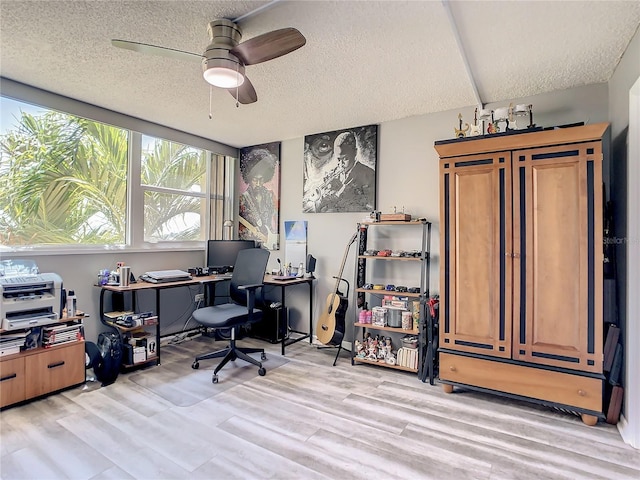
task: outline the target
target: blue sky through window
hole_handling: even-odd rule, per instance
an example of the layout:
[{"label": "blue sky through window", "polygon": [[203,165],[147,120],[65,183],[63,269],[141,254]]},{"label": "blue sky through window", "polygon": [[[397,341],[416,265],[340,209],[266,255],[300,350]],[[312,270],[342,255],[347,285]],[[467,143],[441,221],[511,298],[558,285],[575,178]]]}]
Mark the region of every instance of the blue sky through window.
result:
[{"label": "blue sky through window", "polygon": [[1,113],[0,118],[0,134],[5,134],[16,126],[21,115],[21,111],[23,111],[33,115],[38,115],[46,113],[46,109],[41,107],[35,106],[4,97],[0,97],[0,109]]}]

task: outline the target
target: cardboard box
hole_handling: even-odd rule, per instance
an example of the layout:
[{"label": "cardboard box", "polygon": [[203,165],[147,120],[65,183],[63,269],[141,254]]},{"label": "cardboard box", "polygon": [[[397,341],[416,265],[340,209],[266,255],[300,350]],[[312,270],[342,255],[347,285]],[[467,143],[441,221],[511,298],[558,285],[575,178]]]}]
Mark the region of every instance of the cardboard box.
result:
[{"label": "cardboard box", "polygon": [[409,214],[399,213],[396,213],[392,214],[381,214],[380,217],[380,221],[403,221],[401,222],[411,221],[411,215]]},{"label": "cardboard box", "polygon": [[133,362],[134,364],[146,361],[147,357],[146,356],[146,348],[144,347],[134,347],[133,350]]}]

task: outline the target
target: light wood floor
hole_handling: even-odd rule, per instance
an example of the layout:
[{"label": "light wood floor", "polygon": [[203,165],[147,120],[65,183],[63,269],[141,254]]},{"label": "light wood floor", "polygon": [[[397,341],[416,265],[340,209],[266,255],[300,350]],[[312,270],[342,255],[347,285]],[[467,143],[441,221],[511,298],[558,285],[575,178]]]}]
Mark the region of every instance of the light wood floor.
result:
[{"label": "light wood floor", "polygon": [[[344,479],[542,479],[640,479],[640,452],[624,444],[615,427],[604,423],[588,428],[575,416],[560,411],[472,392],[443,393],[441,387],[422,383],[414,375],[368,365],[351,366],[347,353],[343,351],[336,367],[331,367],[335,350],[319,350],[304,341],[288,347],[285,364],[271,370],[267,359],[265,377],[245,373],[256,368],[239,360],[221,371],[219,385],[212,384],[209,375],[202,376],[203,369],[210,370],[215,361],[202,361],[199,372],[190,369],[194,354],[224,346],[205,337],[162,348],[163,365],[119,376],[115,384],[101,388],[96,382],[1,412],[1,479]],[[161,385],[163,380],[175,378],[175,371],[198,373],[192,376],[187,373],[180,384],[186,399],[204,398],[181,407],[153,390],[133,381],[134,375],[144,374],[150,385]],[[280,347],[246,338],[239,343],[265,346],[274,366]]]}]

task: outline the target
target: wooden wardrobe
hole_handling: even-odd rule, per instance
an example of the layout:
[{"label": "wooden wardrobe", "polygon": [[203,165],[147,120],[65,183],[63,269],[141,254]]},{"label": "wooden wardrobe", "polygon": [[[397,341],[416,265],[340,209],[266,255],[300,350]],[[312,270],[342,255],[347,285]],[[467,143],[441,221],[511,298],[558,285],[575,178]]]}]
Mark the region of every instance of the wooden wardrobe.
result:
[{"label": "wooden wardrobe", "polygon": [[603,416],[603,152],[608,123],[590,125],[438,142],[434,145],[440,157],[440,268],[439,379],[448,393],[455,386],[464,386],[559,407],[580,413],[584,422],[591,425]]}]

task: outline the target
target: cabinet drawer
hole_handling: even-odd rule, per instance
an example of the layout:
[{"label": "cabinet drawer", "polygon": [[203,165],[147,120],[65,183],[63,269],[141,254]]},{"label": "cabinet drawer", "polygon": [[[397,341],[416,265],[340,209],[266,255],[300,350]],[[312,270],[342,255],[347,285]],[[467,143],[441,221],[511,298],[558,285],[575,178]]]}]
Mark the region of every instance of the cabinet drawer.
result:
[{"label": "cabinet drawer", "polygon": [[441,353],[440,358],[440,380],[449,381],[513,394],[540,400],[544,400],[597,412],[602,412],[602,380],[570,374],[487,360]]},{"label": "cabinet drawer", "polygon": [[25,399],[25,357],[20,357],[2,361],[0,363],[0,407],[4,407],[11,404],[16,403]]},{"label": "cabinet drawer", "polygon": [[49,350],[42,351],[35,355],[30,355],[25,358],[25,367],[28,380],[26,387],[26,398],[31,398],[81,383],[85,381],[84,342],[75,342],[67,345],[55,347]]}]

